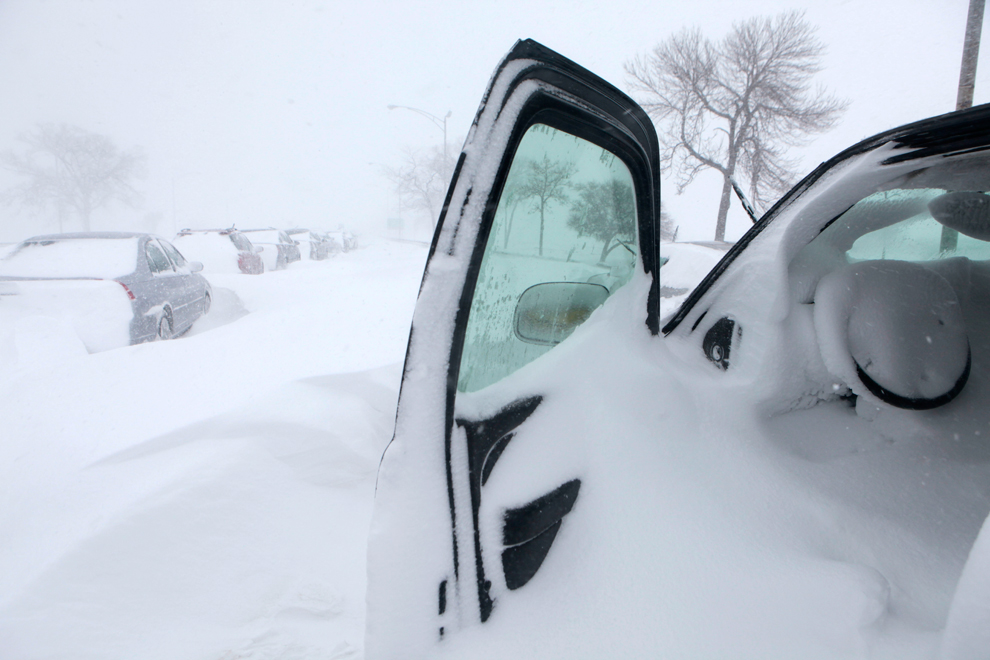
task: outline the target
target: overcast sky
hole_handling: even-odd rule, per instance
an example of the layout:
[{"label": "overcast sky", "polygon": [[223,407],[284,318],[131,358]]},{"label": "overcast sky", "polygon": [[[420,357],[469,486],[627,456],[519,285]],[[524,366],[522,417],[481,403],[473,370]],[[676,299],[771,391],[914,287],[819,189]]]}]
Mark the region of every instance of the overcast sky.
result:
[{"label": "overcast sky", "polygon": [[[118,209],[93,217],[96,228],[119,228],[158,213],[158,232],[170,235],[174,226],[297,225],[380,230],[389,216],[402,213],[381,168],[399,163],[403,148],[439,144],[443,133],[426,119],[406,110],[387,110],[389,104],[413,106],[438,116],[451,112],[447,130],[452,142],[464,137],[494,67],[518,38],[534,38],[627,90],[623,64],[683,27],[698,26],[711,38],[721,38],[736,20],[801,9],[829,49],[818,81],[851,104],[839,127],[797,151],[803,174],[839,150],[882,129],[954,109],[968,0],[643,1],[611,0],[606,2],[517,0],[458,2],[175,0],[154,3],[129,0],[1,0],[0,19],[0,150],[16,146],[16,137],[41,122],[65,122],[108,135],[124,148],[140,144],[149,156],[149,177],[139,185],[146,195],[140,210]],[[681,197],[667,184],[663,192],[666,206],[682,227],[681,239],[711,238],[718,201],[718,180],[709,174]],[[0,241],[55,229],[51,214],[33,219],[17,209],[0,208]],[[985,47],[979,65],[974,102],[990,101],[990,60]],[[737,208],[730,219],[730,235],[739,235],[749,223]],[[0,187],[12,181],[0,172]]]}]

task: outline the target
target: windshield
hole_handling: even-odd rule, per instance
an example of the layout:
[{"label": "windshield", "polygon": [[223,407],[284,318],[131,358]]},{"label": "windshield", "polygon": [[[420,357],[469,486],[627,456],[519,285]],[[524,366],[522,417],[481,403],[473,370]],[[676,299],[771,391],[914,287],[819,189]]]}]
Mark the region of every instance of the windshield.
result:
[{"label": "windshield", "polygon": [[113,279],[135,272],[138,238],[129,238],[34,240],[24,241],[9,255],[0,261],[0,276],[30,278],[88,278]]}]

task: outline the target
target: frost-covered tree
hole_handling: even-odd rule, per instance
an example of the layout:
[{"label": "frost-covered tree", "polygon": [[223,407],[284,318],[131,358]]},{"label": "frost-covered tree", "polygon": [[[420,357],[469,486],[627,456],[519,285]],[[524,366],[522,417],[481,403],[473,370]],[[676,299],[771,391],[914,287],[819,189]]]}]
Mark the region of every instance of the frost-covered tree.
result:
[{"label": "frost-covered tree", "polygon": [[751,202],[763,209],[771,197],[788,189],[794,176],[795,161],[786,158],[786,148],[801,144],[807,136],[830,129],[847,105],[819,88],[811,89],[811,78],[820,71],[824,47],[801,13],[787,13],[771,18],[755,18],[735,24],[729,34],[719,42],[712,42],[697,29],[682,31],[659,44],[649,55],[637,57],[625,65],[630,84],[645,110],[657,121],[664,167],[677,171],[677,190],[681,193],[702,170],[713,169],[722,174],[723,185],[715,231],[715,240],[723,240],[733,178],[740,172],[748,177]]},{"label": "frost-covered tree", "polygon": [[91,230],[91,213],[116,201],[133,207],[141,200],[132,183],[145,175],[145,156],[139,147],[121,151],[109,137],[67,124],[39,124],[33,132],[22,134],[18,140],[25,146],[21,151],[9,150],[0,153],[0,164],[23,180],[0,195],[0,200],[42,208],[53,207],[58,211],[61,225],[64,211],[76,212],[85,231]]}]

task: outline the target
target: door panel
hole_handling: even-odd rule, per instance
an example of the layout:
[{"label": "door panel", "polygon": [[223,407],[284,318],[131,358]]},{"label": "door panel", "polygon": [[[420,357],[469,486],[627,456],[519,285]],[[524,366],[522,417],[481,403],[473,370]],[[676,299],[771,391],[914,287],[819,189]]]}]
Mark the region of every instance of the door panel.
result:
[{"label": "door panel", "polygon": [[532,578],[553,557],[555,540],[573,508],[581,506],[580,478],[561,471],[524,502],[484,496],[487,479],[498,471],[500,456],[511,444],[526,448],[522,433],[539,414],[545,393],[527,378],[527,368],[568,338],[613,293],[633,277],[649,278],[649,292],[630,324],[644,323],[654,336],[659,332],[659,162],[656,136],[649,118],[632,100],[596,76],[533,41],[518,42],[495,72],[460,156],[434,236],[410,335],[394,437],[381,462],[369,554],[367,658],[430,657],[432,647],[461,627],[480,624],[497,615],[499,594],[533,588]]}]

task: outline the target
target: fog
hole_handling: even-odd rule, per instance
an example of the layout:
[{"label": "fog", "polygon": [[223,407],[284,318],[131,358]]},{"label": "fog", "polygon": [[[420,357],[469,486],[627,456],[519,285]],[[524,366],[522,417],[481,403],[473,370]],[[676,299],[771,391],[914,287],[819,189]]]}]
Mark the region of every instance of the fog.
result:
[{"label": "fog", "polygon": [[[41,122],[69,123],[110,136],[122,149],[141,145],[148,155],[148,177],[137,183],[144,197],[139,208],[115,206],[93,214],[94,229],[151,229],[167,236],[182,227],[276,225],[382,231],[388,218],[399,217],[422,228],[429,222],[399,203],[382,169],[400,163],[402,150],[439,144],[443,136],[437,126],[411,111],[386,109],[389,104],[411,106],[440,117],[451,112],[446,129],[452,145],[466,134],[491,71],[517,38],[534,38],[626,89],[623,64],[685,26],[700,26],[710,38],[720,38],[736,20],[801,8],[829,49],[817,81],[851,104],[837,128],[792,153],[803,172],[855,141],[889,127],[953,109],[968,0],[722,2],[662,3],[619,0],[610,3],[501,1],[466,4],[442,1],[337,3],[314,0],[287,2],[182,1],[161,3],[97,0],[87,2],[4,0],[0,10],[0,151],[17,147],[16,137]],[[670,184],[663,189],[665,205],[682,227],[680,239],[710,239],[718,203],[719,178],[709,172],[679,197]],[[0,206],[0,242],[57,229],[57,214]],[[989,100],[990,64],[984,48],[976,82],[975,103]],[[730,214],[729,237],[738,237],[750,222],[736,204]],[[0,189],[15,181],[9,172],[0,171]]]}]

